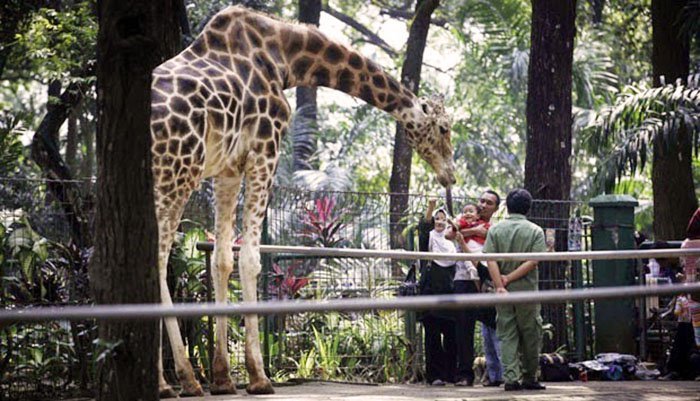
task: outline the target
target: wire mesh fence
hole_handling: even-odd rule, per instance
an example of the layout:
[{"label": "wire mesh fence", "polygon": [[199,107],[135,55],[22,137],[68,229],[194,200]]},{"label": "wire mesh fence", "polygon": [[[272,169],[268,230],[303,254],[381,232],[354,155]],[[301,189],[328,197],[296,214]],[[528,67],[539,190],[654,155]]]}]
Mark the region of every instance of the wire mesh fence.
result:
[{"label": "wire mesh fence", "polygon": [[[66,182],[0,179],[3,296],[0,307],[90,303],[87,265],[90,249],[79,241],[92,216],[92,183],[83,181]],[[415,312],[400,311],[310,313],[271,316],[263,320],[265,362],[273,379],[300,377],[376,382],[419,380],[422,376],[422,328],[415,320]],[[268,244],[377,249],[390,249],[392,233],[400,232],[406,248],[416,249],[416,225],[428,202],[425,195],[407,195],[408,207],[402,219],[392,218],[390,211],[390,194],[322,191],[313,192],[276,186],[270,200],[263,241]],[[0,347],[5,358],[0,361],[0,393],[8,398],[21,393],[23,398],[45,398],[50,391],[80,393],[91,386],[95,325],[94,321],[46,324],[19,324],[0,327]],[[309,257],[281,254],[263,258],[264,268],[258,284],[261,299],[330,299],[360,297],[394,298],[408,263],[388,259]],[[168,282],[175,302],[199,302],[212,300],[208,255],[197,250],[196,243],[210,239],[214,224],[213,191],[207,180],[188,202],[178,242],[171,255]],[[542,306],[544,322],[551,324],[544,351],[565,347],[573,355],[591,355],[591,303]],[[534,202],[531,218],[550,232],[554,250],[589,249],[589,220],[575,218],[586,206],[576,202]],[[206,384],[212,350],[212,322],[210,318],[181,320],[181,331],[199,379]],[[540,289],[585,288],[591,280],[590,263],[584,262],[546,262],[540,266]],[[241,318],[231,318],[229,345],[232,356],[232,373],[245,381]],[[164,359],[167,380],[175,382],[172,358],[164,335]],[[241,300],[238,272],[236,268],[230,282],[231,301]],[[455,198],[455,211],[469,199]],[[478,329],[475,349],[481,350]],[[240,228],[241,205],[237,217]]]}]

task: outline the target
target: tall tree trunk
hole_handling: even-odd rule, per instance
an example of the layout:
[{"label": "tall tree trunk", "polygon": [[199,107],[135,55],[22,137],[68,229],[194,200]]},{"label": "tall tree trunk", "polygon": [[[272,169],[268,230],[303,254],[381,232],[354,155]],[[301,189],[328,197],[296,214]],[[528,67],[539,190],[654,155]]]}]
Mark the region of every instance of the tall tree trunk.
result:
[{"label": "tall tree trunk", "polygon": [[[692,147],[690,136],[686,130],[680,129],[675,142],[664,141],[660,134],[654,139],[653,148],[652,180],[654,217],[654,238],[666,240],[679,240],[684,238],[687,224],[698,205],[692,173]],[[681,33],[679,17],[688,0],[652,0],[652,19],[653,37],[652,61],[654,86],[673,83],[679,78],[685,83],[689,72],[689,37]]]},{"label": "tall tree trunk", "polygon": [[[60,100],[62,85],[59,80],[52,80],[49,84],[47,90],[48,99],[47,104],[47,114],[50,114],[62,105]],[[56,148],[60,150],[60,132],[58,129],[50,133],[50,136],[53,143]]]},{"label": "tall tree trunk", "polygon": [[[296,116],[294,120],[293,155],[293,170],[312,169],[308,159],[312,156],[316,149],[315,145],[317,128],[317,87],[298,87],[296,90]],[[312,24],[319,27],[322,4],[322,0],[299,0],[299,21],[303,23]]]},{"label": "tall tree trunk", "polygon": [[[573,50],[574,46],[576,0],[532,0],[531,49],[528,76],[526,161],[525,166],[525,186],[536,200],[568,200],[570,196],[571,180],[572,79]],[[569,215],[568,207],[563,207],[547,202],[537,202],[529,213],[532,219],[542,227],[556,230],[556,250],[566,250],[566,226]],[[563,305],[545,305],[543,312],[545,319],[557,325],[554,337],[549,344],[544,344],[545,349],[567,343],[565,309]],[[546,289],[562,288],[565,281],[563,265],[555,263],[542,263],[539,268],[541,288]]]},{"label": "tall tree trunk", "polygon": [[73,178],[69,169],[61,157],[57,140],[59,129],[76,106],[82,100],[84,92],[89,88],[85,82],[72,82],[65,91],[53,100],[51,105],[47,106],[47,111],[32,139],[31,147],[31,158],[41,169],[44,175],[51,180],[47,185],[48,189],[60,204],[69,223],[72,241],[79,247],[86,247],[91,245],[91,237],[88,233],[89,229],[86,211],[78,205],[86,203],[81,201],[80,188],[73,182],[69,182]]},{"label": "tall tree trunk", "polygon": [[[173,0],[104,0],[98,3],[99,32],[98,37],[98,120],[97,141],[98,163],[97,203],[95,221],[95,248],[90,268],[92,290],[97,304],[159,303],[157,259],[157,228],[154,209],[153,182],[151,169],[150,102],[151,75],[154,67],[175,54],[179,44],[179,26]],[[112,347],[98,367],[97,400],[158,400],[157,353],[160,336],[158,320],[136,321],[99,321],[99,339]]]},{"label": "tall tree trunk", "polygon": [[525,162],[525,188],[529,190],[535,199],[568,200],[570,195],[571,181],[571,168],[570,164],[571,150],[572,115],[572,71],[576,4],[575,0],[533,0],[530,61],[528,75],[526,164]]},{"label": "tall tree trunk", "polygon": [[[88,117],[91,106],[85,105],[84,107],[79,115],[79,124],[83,151],[80,170],[79,177],[84,178],[88,178],[94,176],[95,152],[95,128],[93,122],[90,121]],[[92,101],[83,103],[88,103],[92,104]]]},{"label": "tall tree trunk", "polygon": [[76,108],[68,118],[65,157],[66,163],[72,175],[76,177],[77,169],[77,152],[78,138],[77,115],[78,111]]},{"label": "tall tree trunk", "polygon": [[[397,122],[394,145],[392,170],[389,184],[390,198],[390,245],[392,249],[404,248],[406,244],[402,234],[406,225],[402,220],[405,216],[408,205],[408,195],[411,173],[412,151],[408,144],[403,128]],[[401,74],[401,82],[408,88],[417,94],[419,89],[423,57],[432,14],[439,5],[439,0],[417,0],[415,16],[411,25],[407,42],[407,48]],[[394,265],[394,275],[400,275],[399,265]]]},{"label": "tall tree trunk", "polygon": [[593,13],[592,17],[592,21],[594,24],[598,24],[602,23],[603,19],[603,12],[605,4],[605,0],[588,0],[590,1]]}]

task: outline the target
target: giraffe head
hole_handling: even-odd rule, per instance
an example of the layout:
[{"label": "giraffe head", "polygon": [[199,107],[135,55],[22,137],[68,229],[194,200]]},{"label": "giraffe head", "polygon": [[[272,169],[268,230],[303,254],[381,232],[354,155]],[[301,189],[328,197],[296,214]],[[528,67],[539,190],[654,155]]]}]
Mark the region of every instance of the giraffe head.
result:
[{"label": "giraffe head", "polygon": [[442,97],[418,97],[420,109],[415,124],[405,124],[406,136],[409,144],[435,171],[439,183],[445,187],[449,187],[456,182],[454,175],[453,148],[451,141],[451,121],[445,111]]}]

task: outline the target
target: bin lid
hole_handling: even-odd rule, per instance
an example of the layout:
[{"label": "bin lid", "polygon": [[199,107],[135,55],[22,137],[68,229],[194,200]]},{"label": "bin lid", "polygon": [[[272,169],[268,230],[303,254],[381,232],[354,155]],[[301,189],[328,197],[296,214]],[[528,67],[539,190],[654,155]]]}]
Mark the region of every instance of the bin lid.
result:
[{"label": "bin lid", "polygon": [[600,195],[595,197],[588,202],[591,207],[635,207],[639,205],[639,202],[633,197],[629,195],[621,194],[623,195],[611,195],[608,194],[604,195]]}]

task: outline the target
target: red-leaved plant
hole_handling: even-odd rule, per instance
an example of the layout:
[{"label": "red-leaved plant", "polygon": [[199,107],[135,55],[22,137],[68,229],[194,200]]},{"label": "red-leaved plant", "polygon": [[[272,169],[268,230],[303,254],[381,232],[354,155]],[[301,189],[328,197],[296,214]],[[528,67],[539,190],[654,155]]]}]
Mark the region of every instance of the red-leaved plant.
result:
[{"label": "red-leaved plant", "polygon": [[272,294],[277,294],[277,298],[281,300],[286,299],[293,299],[297,297],[298,293],[304,286],[308,285],[309,281],[309,277],[301,277],[296,275],[300,267],[300,264],[293,264],[287,267],[286,271],[276,263],[272,263],[272,268],[271,281],[269,285],[269,292]]},{"label": "red-leaved plant", "polygon": [[327,196],[314,200],[313,208],[304,207],[305,214],[303,216],[303,227],[300,235],[305,238],[313,245],[324,247],[338,247],[348,242],[345,238],[340,237],[336,237],[339,231],[345,224],[346,210],[335,210],[336,203],[334,198]]}]

